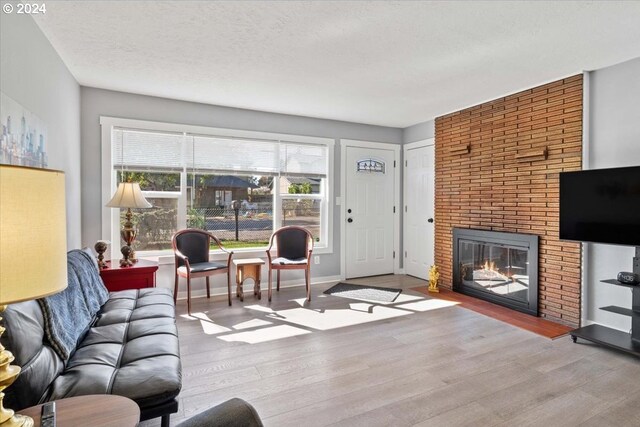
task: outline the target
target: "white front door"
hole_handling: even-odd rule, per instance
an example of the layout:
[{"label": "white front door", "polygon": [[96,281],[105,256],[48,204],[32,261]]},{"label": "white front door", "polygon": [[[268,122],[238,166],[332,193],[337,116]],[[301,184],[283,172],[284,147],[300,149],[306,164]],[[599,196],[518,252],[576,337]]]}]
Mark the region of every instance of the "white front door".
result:
[{"label": "white front door", "polygon": [[423,145],[405,150],[405,173],[404,177],[405,189],[404,241],[405,259],[404,265],[406,274],[427,280],[429,268],[434,262],[434,145]]},{"label": "white front door", "polygon": [[346,181],[345,214],[346,221],[344,225],[346,232],[345,253],[345,276],[349,278],[388,274],[394,273],[394,227],[395,173],[394,168],[395,150],[355,147],[346,146],[345,177]]}]

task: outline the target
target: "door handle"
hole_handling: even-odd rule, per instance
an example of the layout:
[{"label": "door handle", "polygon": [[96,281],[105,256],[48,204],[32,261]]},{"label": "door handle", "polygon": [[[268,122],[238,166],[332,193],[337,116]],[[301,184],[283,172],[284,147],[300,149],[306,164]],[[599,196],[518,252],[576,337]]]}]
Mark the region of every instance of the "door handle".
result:
[{"label": "door handle", "polygon": [[347,221],[348,223],[352,223],[353,221],[353,219],[352,218],[348,218]]},{"label": "door handle", "polygon": [[433,218],[429,218],[427,221],[429,222],[427,223],[433,223],[434,221],[434,219]]}]

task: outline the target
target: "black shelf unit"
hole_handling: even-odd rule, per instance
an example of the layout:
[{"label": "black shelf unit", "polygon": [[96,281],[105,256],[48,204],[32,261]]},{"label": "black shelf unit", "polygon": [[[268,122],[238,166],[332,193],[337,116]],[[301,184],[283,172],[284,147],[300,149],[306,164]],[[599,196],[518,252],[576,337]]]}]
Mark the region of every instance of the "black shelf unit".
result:
[{"label": "black shelf unit", "polygon": [[574,343],[580,338],[608,347],[616,349],[636,356],[640,356],[640,285],[631,285],[622,283],[614,279],[601,280],[600,282],[625,287],[632,289],[632,308],[630,309],[613,305],[599,308],[602,310],[631,317],[632,321],[632,328],[631,333],[627,333],[600,325],[595,324],[579,328],[569,332]]}]

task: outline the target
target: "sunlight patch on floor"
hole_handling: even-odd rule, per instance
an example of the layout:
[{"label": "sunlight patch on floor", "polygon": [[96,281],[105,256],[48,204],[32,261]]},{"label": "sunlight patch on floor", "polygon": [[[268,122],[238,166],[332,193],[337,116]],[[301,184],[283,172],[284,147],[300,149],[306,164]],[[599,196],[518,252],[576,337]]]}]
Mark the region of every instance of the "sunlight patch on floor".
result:
[{"label": "sunlight patch on floor", "polygon": [[404,303],[404,302],[425,300],[423,299],[426,299],[422,296],[405,294],[400,294],[396,299],[393,304]]},{"label": "sunlight patch on floor", "polygon": [[190,315],[186,314],[180,316],[189,320],[199,320],[204,333],[207,335],[214,335],[232,331],[228,328],[217,324],[203,312],[197,312]]},{"label": "sunlight patch on floor", "polygon": [[352,300],[356,300],[378,305],[395,305],[399,303],[420,300],[424,299],[423,297],[419,296],[404,294],[399,294],[395,300],[391,302],[392,301],[381,301],[369,299],[359,298],[355,298],[351,296],[347,297],[348,296],[343,296],[339,294],[327,295],[321,295],[324,297],[337,297]]},{"label": "sunlight patch on floor", "polygon": [[250,344],[254,344],[286,338],[307,334],[312,332],[288,325],[280,325],[278,326],[262,328],[256,330],[236,333],[217,337],[222,340],[229,342],[244,342]]},{"label": "sunlight patch on floor", "polygon": [[248,321],[242,322],[231,327],[236,330],[241,330],[260,327],[265,326],[272,325],[272,322],[260,319],[253,319]]},{"label": "sunlight patch on floor", "polygon": [[203,329],[203,332],[207,335],[215,335],[231,331],[230,329],[220,325],[218,325],[214,323],[205,321],[200,321],[201,325]]},{"label": "sunlight patch on floor", "polygon": [[[217,338],[229,342],[242,342],[252,344],[260,343],[307,334],[315,331],[324,331],[406,316],[421,312],[456,306],[457,302],[442,300],[436,298],[428,299],[421,296],[406,294],[400,294],[393,303],[386,303],[374,301],[350,302],[345,300],[341,308],[331,308],[315,307],[312,300],[311,304],[304,298],[298,298],[289,300],[291,308],[279,310],[275,310],[267,306],[256,304],[244,306],[246,310],[253,312],[254,318],[234,325],[221,326],[215,323],[203,313],[195,313],[190,316],[182,316],[188,319],[200,320],[204,333],[210,335],[218,335]],[[327,295],[315,296],[322,298],[330,297]]]},{"label": "sunlight patch on floor", "polygon": [[411,312],[383,306],[376,306],[371,304],[361,303],[351,303],[349,309],[337,309],[315,310],[299,308],[275,311],[273,318],[286,322],[318,330],[327,330],[393,318],[411,314]]},{"label": "sunlight patch on floor", "polygon": [[307,299],[305,298],[299,298],[297,299],[293,299],[288,301],[293,302],[297,304],[301,307],[304,307],[307,302]]},{"label": "sunlight patch on floor", "polygon": [[256,305],[251,305],[243,307],[246,309],[262,312],[268,313],[272,313],[274,312],[270,307],[266,307],[261,305]]},{"label": "sunlight patch on floor", "polygon": [[201,318],[202,318],[202,316],[206,317],[208,320],[208,317],[203,313],[192,313],[191,315],[187,314],[182,314],[179,316],[187,320],[197,320]]}]

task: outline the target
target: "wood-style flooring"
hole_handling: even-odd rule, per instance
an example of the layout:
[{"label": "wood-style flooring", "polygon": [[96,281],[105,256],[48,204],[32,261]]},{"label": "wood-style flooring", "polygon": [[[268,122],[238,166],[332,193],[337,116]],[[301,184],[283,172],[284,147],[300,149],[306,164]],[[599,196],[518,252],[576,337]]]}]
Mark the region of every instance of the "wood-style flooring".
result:
[{"label": "wood-style flooring", "polygon": [[410,289],[419,293],[445,300],[450,301],[458,302],[460,307],[472,310],[493,318],[535,333],[544,337],[554,339],[568,334],[573,328],[538,317],[536,317],[496,304],[446,289],[442,288],[436,296],[428,291],[428,286],[420,286]]},{"label": "wood-style flooring", "polygon": [[[247,292],[243,303],[234,298],[232,307],[227,306],[225,297],[193,300],[193,317],[178,316],[183,372],[183,388],[179,397],[180,411],[172,417],[172,425],[231,397],[240,397],[253,404],[267,426],[538,426],[640,426],[640,359],[614,352],[580,340],[575,344],[567,337],[551,340],[437,298],[432,299],[409,289],[426,283],[407,276],[383,276],[357,280],[353,283],[404,288],[403,294],[392,304],[380,304],[321,295],[332,283],[312,286],[312,302],[306,304],[304,287],[288,288],[274,294],[272,303],[255,299]],[[186,313],[186,302],[178,301],[177,314]],[[157,419],[141,423],[142,427],[159,426]]]}]

